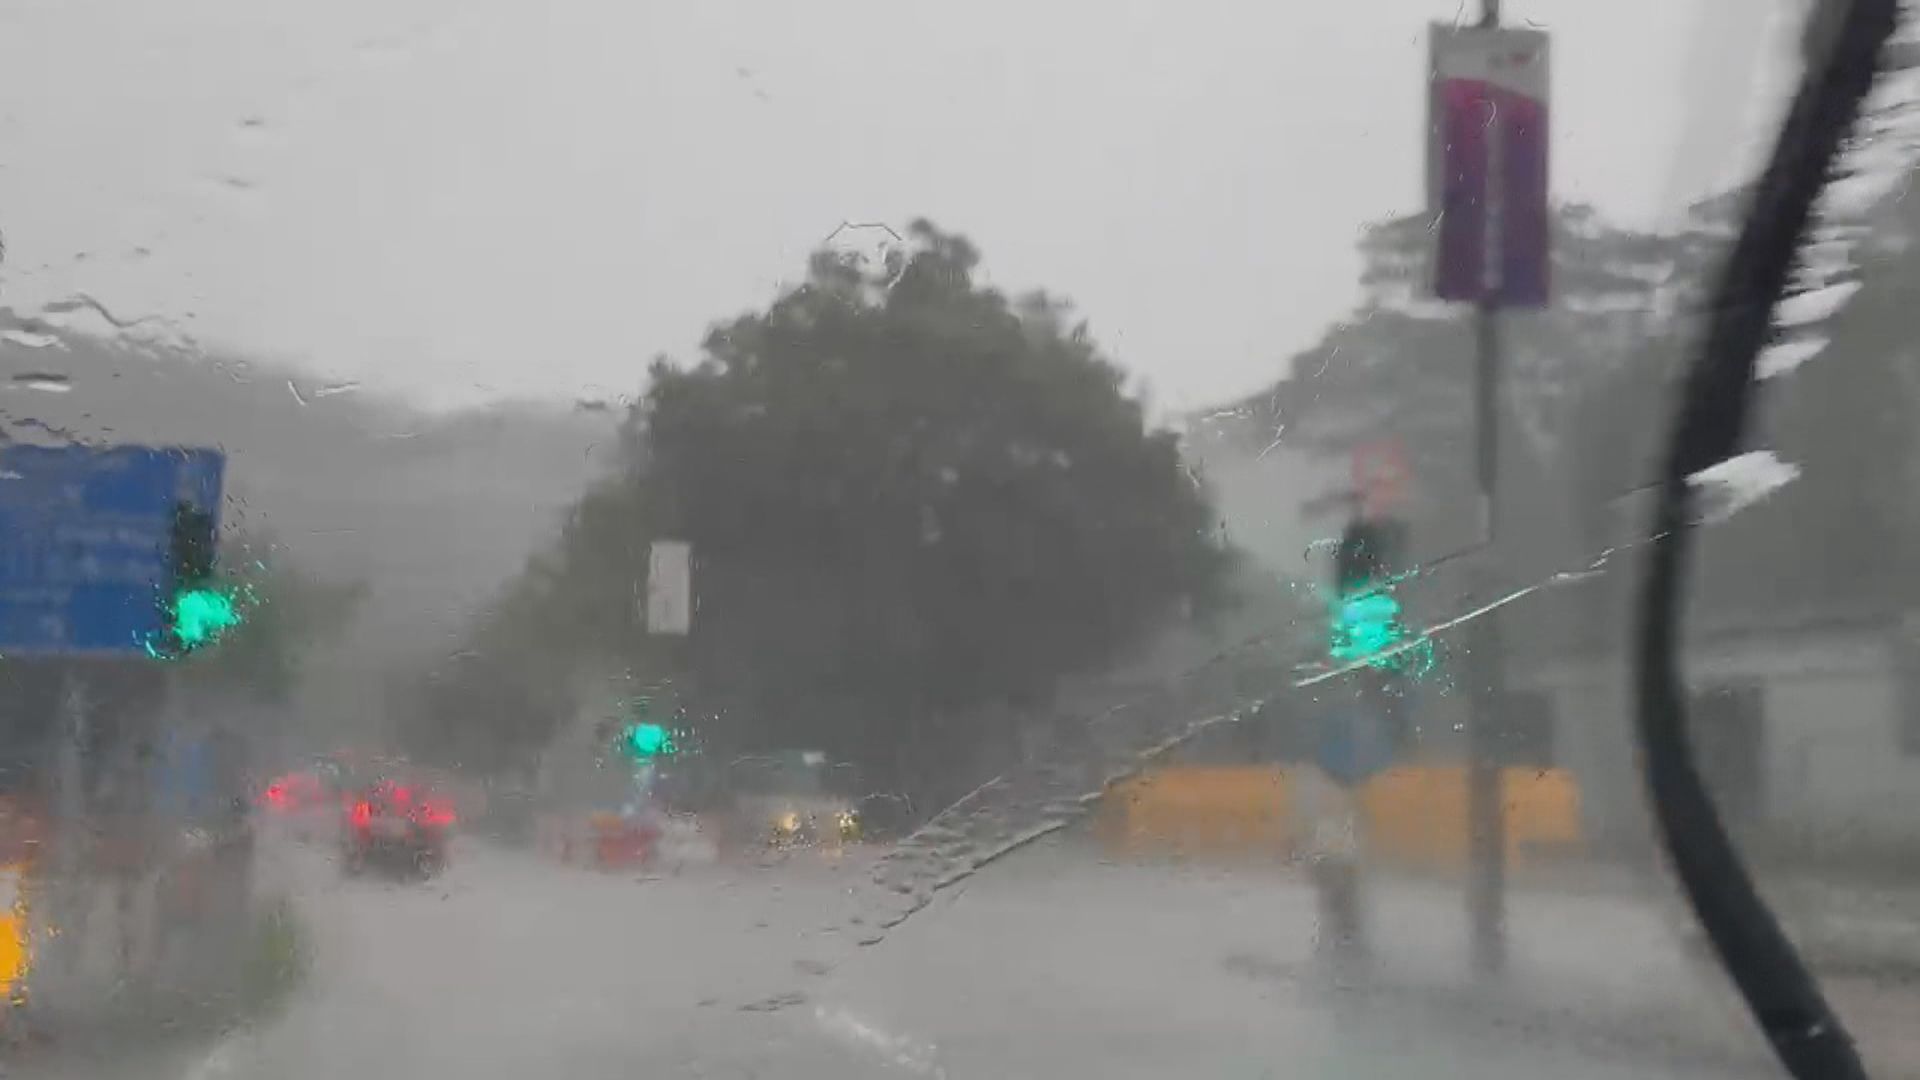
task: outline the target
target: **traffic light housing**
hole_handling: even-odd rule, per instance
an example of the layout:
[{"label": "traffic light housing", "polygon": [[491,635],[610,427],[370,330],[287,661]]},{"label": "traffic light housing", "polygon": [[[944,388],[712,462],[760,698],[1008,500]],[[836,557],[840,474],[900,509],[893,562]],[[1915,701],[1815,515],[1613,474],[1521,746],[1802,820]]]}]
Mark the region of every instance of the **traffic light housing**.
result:
[{"label": "traffic light housing", "polygon": [[177,656],[216,642],[227,630],[240,623],[241,615],[232,592],[219,588],[215,580],[217,537],[214,514],[181,501],[174,506],[169,532],[167,579],[162,590],[163,638],[158,645],[149,643],[149,651],[161,656]]},{"label": "traffic light housing", "polygon": [[1384,655],[1407,639],[1407,631],[1401,616],[1401,606],[1393,591],[1396,570],[1403,560],[1407,542],[1407,527],[1403,521],[1381,518],[1357,518],[1348,525],[1335,552],[1333,572],[1334,581],[1328,654],[1338,662],[1363,662],[1375,667],[1397,666],[1397,655]]},{"label": "traffic light housing", "polygon": [[1404,559],[1408,538],[1406,522],[1391,518],[1363,518],[1351,520],[1343,534],[1335,554],[1334,574],[1336,587],[1343,592],[1376,584],[1387,584]]},{"label": "traffic light housing", "polygon": [[1413,738],[1409,685],[1432,669],[1435,653],[1431,640],[1415,634],[1406,623],[1395,587],[1404,578],[1409,529],[1405,522],[1391,517],[1360,517],[1349,523],[1335,552],[1328,651],[1332,660],[1359,668],[1353,675],[1358,704],[1380,725],[1379,731],[1398,754]]},{"label": "traffic light housing", "polygon": [[178,502],[174,507],[169,536],[169,568],[173,579],[171,583],[176,589],[186,582],[204,581],[212,577],[215,567],[217,538],[212,514],[185,502]]}]

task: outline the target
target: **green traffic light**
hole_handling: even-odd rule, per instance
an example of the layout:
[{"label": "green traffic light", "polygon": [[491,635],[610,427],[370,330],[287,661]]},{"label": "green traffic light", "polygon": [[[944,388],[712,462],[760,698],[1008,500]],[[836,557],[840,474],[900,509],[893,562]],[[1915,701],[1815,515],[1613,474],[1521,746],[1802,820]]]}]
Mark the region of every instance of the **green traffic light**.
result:
[{"label": "green traffic light", "polygon": [[626,742],[629,749],[636,757],[649,758],[674,754],[676,749],[671,732],[662,725],[644,722],[631,725],[626,732]]},{"label": "green traffic light", "polygon": [[1391,659],[1378,656],[1406,639],[1406,630],[1400,619],[1401,605],[1390,593],[1382,589],[1349,594],[1338,599],[1333,614],[1333,631],[1329,651],[1332,658],[1345,662],[1364,660],[1377,666]]},{"label": "green traffic light", "polygon": [[1402,659],[1396,649],[1407,641],[1409,635],[1401,617],[1401,604],[1388,590],[1381,588],[1346,594],[1336,599],[1333,606],[1333,623],[1329,646],[1330,657],[1341,662],[1361,662],[1377,668],[1396,667]]},{"label": "green traffic light", "polygon": [[206,586],[180,588],[173,593],[164,608],[165,629],[143,642],[146,652],[155,659],[170,660],[219,642],[227,632],[245,621],[243,603],[251,601],[250,592],[244,588],[229,591]]},{"label": "green traffic light", "polygon": [[164,628],[144,643],[149,654],[159,659],[172,659],[219,641],[224,634],[243,621],[242,601],[252,602],[251,591],[245,586],[221,588],[214,584],[217,559],[216,516],[211,512],[184,502],[175,503],[165,555],[170,588],[161,592]]},{"label": "green traffic light", "polygon": [[241,613],[232,595],[210,588],[187,588],[176,593],[171,606],[173,633],[184,649],[192,649],[216,642],[228,630],[242,622]]},{"label": "green traffic light", "polygon": [[1430,637],[1411,631],[1402,618],[1402,606],[1387,585],[1340,595],[1331,602],[1331,628],[1328,651],[1334,661],[1397,671],[1416,677],[1423,676],[1432,670],[1436,661],[1434,643]]}]

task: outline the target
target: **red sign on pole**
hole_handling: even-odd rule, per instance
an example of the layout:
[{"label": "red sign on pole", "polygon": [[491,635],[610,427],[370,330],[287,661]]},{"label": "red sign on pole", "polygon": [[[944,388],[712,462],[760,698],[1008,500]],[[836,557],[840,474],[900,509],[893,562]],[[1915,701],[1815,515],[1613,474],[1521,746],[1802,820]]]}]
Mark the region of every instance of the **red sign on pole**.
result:
[{"label": "red sign on pole", "polygon": [[1353,487],[1357,494],[1362,515],[1366,517],[1379,517],[1397,511],[1404,504],[1411,481],[1411,472],[1401,445],[1396,441],[1377,441],[1359,445],[1353,450],[1351,463]]},{"label": "red sign on pole", "polygon": [[1430,31],[1429,210],[1435,221],[1434,289],[1440,299],[1526,307],[1544,306],[1548,299],[1548,38],[1535,30],[1435,25]]}]

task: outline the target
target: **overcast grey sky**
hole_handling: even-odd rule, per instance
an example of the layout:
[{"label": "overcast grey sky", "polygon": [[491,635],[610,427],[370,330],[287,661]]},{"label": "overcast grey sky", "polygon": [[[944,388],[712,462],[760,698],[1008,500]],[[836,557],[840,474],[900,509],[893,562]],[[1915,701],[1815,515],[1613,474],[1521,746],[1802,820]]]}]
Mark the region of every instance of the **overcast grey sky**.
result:
[{"label": "overcast grey sky", "polygon": [[[802,270],[805,254],[843,220],[902,222],[923,214],[975,238],[994,282],[1013,289],[1042,285],[1072,297],[1115,357],[1145,380],[1161,408],[1198,406],[1265,384],[1355,298],[1352,242],[1361,223],[1419,205],[1425,23],[1474,8],[1454,1],[977,0],[961,5],[878,0],[4,0],[0,19],[0,215],[10,248],[0,301],[24,310],[80,289],[129,314],[160,314],[198,338],[449,405],[504,395],[615,395],[634,391],[652,353],[689,357],[709,321],[760,303]],[[1508,18],[1554,31],[1555,193],[1645,225],[1740,171],[1782,76],[1779,0],[1508,0]]]}]

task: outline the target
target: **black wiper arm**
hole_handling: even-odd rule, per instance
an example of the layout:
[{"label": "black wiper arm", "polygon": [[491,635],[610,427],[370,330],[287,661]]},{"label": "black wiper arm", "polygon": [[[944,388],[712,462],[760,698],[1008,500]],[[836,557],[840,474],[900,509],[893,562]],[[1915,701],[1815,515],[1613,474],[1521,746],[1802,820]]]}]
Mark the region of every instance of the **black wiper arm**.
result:
[{"label": "black wiper arm", "polygon": [[1689,476],[1735,454],[1750,411],[1756,357],[1769,336],[1773,307],[1781,296],[1813,204],[1874,80],[1881,51],[1895,29],[1898,0],[1827,0],[1815,9],[1807,37],[1808,66],[1754,197],[1744,227],[1716,285],[1704,344],[1686,380],[1660,481],[1652,530],[1655,538],[1641,600],[1637,657],[1637,728],[1653,811],[1688,899],[1722,963],[1784,1066],[1796,1078],[1852,1078],[1866,1075],[1849,1036],[1755,887],[1700,780],[1685,733],[1686,713],[1677,658],[1679,601],[1691,533],[1688,510]]}]

